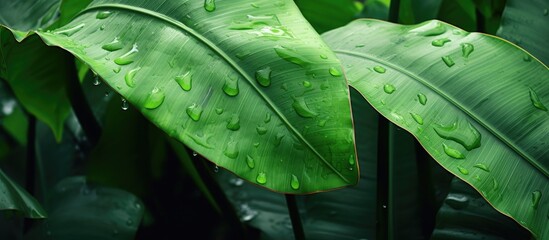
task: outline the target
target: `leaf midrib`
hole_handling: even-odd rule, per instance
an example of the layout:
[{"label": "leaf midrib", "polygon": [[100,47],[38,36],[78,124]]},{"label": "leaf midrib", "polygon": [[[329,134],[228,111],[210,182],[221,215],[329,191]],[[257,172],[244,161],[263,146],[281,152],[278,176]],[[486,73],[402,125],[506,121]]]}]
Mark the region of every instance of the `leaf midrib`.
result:
[{"label": "leaf midrib", "polygon": [[150,16],[166,22],[183,30],[195,37],[224,59],[243,77],[248,81],[251,86],[256,92],[280,118],[285,124],[315,155],[344,181],[348,183],[352,183],[331,165],[303,136],[289,121],[282,113],[268,96],[267,96],[253,83],[254,81],[252,77],[243,69],[226,53],[212,42],[198,32],[182,23],[166,15],[144,8],[129,5],[119,4],[99,4],[87,8],[76,15],[79,16],[86,12],[94,9],[109,8],[116,8],[136,12]]},{"label": "leaf midrib", "polygon": [[[374,55],[362,53],[358,53],[346,50],[341,50],[333,49],[334,52],[338,54],[343,54],[351,56],[363,58],[386,65],[415,80],[436,93],[443,98],[461,110],[495,136],[501,141],[529,162],[533,166],[546,176],[549,176],[549,171],[539,164],[529,155],[513,144],[512,141],[505,136],[498,130],[485,123],[481,117],[477,115],[458,101],[439,88],[431,84],[425,79],[411,72],[400,66],[379,58]],[[352,82],[350,82],[350,86],[354,87]]]}]

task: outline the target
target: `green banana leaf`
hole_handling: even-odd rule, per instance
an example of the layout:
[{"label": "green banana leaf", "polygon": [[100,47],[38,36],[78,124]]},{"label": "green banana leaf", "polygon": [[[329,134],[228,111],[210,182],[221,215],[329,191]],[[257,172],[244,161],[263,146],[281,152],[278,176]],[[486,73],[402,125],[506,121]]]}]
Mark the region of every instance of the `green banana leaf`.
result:
[{"label": "green banana leaf", "polygon": [[25,235],[24,239],[80,239],[84,240],[89,239],[105,239],[128,240],[133,239],[143,216],[144,210],[143,203],[133,195],[127,192],[118,189],[89,185],[84,177],[71,177],[63,180],[57,184],[51,202],[55,204],[49,210],[49,217],[36,225]]},{"label": "green banana leaf", "polygon": [[[467,31],[477,31],[477,21],[476,8],[475,3],[471,0],[462,0],[458,1],[452,0],[443,0],[440,6],[437,19],[458,26],[463,29]],[[416,23],[421,23],[419,22],[413,22]]]},{"label": "green banana leaf", "polygon": [[16,39],[20,42],[27,36],[31,34],[33,30],[44,29],[53,23],[57,20],[60,4],[60,0],[32,0],[34,1],[26,0],[4,0],[0,2],[0,26],[4,26],[11,31]]},{"label": "green banana leaf", "polygon": [[[17,98],[27,111],[34,115],[40,120],[46,123],[53,131],[58,142],[61,140],[63,125],[65,120],[69,114],[70,109],[70,105],[66,91],[66,82],[72,77],[68,71],[68,66],[64,65],[70,55],[59,49],[45,47],[39,36],[31,36],[19,43],[12,39],[7,42],[3,41],[0,47],[0,63],[6,67],[0,70]],[[0,29],[0,35],[5,35],[10,34],[4,29]],[[3,36],[0,36],[1,39],[7,39]],[[51,64],[53,62],[58,64]]]},{"label": "green banana leaf", "polygon": [[439,15],[440,15],[439,11],[444,1],[442,0],[400,0],[399,19],[399,23],[406,24],[413,24],[421,22],[428,20],[435,19]]},{"label": "green banana leaf", "polygon": [[295,193],[307,193],[339,188],[356,183],[358,178],[348,92],[339,61],[304,19],[292,1],[257,1],[231,0],[179,2],[175,1],[153,4],[149,1],[97,1],[93,2],[66,26],[49,32],[37,32],[48,44],[64,48],[85,62],[111,86],[156,125],[206,158],[248,180],[275,191]]},{"label": "green banana leaf", "polygon": [[355,0],[340,0],[336,1],[330,0],[295,0],[296,5],[299,7],[303,15],[316,30],[319,33],[325,32],[332,29],[343,26],[352,20],[362,11],[364,5],[360,2]]},{"label": "green banana leaf", "polygon": [[497,35],[510,41],[524,48],[535,56],[547,66],[549,63],[549,49],[547,46],[547,39],[549,39],[549,32],[547,29],[547,22],[549,19],[549,2],[544,0],[533,0],[529,1],[511,0],[507,0],[504,12],[501,20],[501,24],[499,29]]},{"label": "green banana leaf", "polygon": [[[547,146],[547,134],[549,127],[549,113],[546,107],[549,102],[549,72],[547,67],[519,48],[498,38],[478,33],[470,33],[436,20],[413,26],[404,26],[373,20],[357,20],[345,27],[323,34],[324,38],[338,55],[346,67],[346,74],[351,85],[356,89],[382,114],[394,123],[412,133],[429,153],[446,169],[473,186],[500,212],[513,218],[540,239],[549,236],[549,225],[547,219],[549,208],[549,186],[548,182],[549,154]],[[366,44],[360,48],[354,48],[358,44]]]},{"label": "green banana leaf", "polygon": [[17,183],[9,178],[0,168],[0,210],[11,210],[18,211],[26,217],[31,218],[46,218],[46,213],[37,201]]},{"label": "green banana leaf", "polygon": [[511,240],[520,239],[531,239],[530,233],[512,220],[500,214],[492,208],[478,192],[466,183],[456,178],[452,182],[450,192],[444,200],[444,203],[437,213],[436,226],[432,234],[431,240],[445,240],[449,239],[458,240],[473,240],[477,239],[492,240],[496,240],[507,239]]}]

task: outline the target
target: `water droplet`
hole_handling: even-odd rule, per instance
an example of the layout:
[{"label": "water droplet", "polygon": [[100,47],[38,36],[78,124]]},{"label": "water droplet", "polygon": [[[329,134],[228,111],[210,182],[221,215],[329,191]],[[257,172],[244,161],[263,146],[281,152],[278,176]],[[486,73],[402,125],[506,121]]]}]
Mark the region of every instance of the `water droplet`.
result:
[{"label": "water droplet", "polygon": [[263,135],[267,132],[267,128],[263,126],[258,126],[257,125],[256,130],[259,135]]},{"label": "water droplet", "polygon": [[201,117],[203,110],[201,106],[195,103],[188,107],[187,106],[186,112],[189,117],[194,121],[199,121]]},{"label": "water droplet", "polygon": [[127,65],[133,63],[135,55],[138,51],[137,43],[132,46],[132,49],[123,55],[115,59],[114,62],[119,65]]},{"label": "water droplet", "polygon": [[240,178],[232,178],[234,179],[230,179],[230,183],[235,186],[238,187],[242,186],[244,182],[244,180]]},{"label": "water droplet", "polygon": [[466,150],[470,151],[481,146],[481,134],[472,124],[467,121],[458,121],[453,123],[453,124],[449,126],[445,126],[439,125],[434,128],[435,131],[441,138],[454,141],[462,145]]},{"label": "water droplet", "polygon": [[136,68],[131,70],[126,73],[125,78],[125,82],[127,86],[132,88],[135,87],[135,83],[134,78],[136,74],[141,68],[142,67],[138,67]]},{"label": "water droplet", "polygon": [[66,29],[54,32],[54,33],[59,34],[65,35],[65,36],[69,37],[83,29],[85,25],[83,22],[82,24],[80,24],[71,28]]},{"label": "water droplet", "polygon": [[409,32],[416,33],[422,36],[436,36],[442,34],[446,32],[446,27],[441,23],[437,21],[430,21],[428,22],[420,25],[420,26],[413,29]]},{"label": "water droplet", "polygon": [[214,173],[218,173],[219,171],[219,166],[215,165],[213,171]]},{"label": "water droplet", "polygon": [[318,115],[318,114],[310,109],[307,105],[305,101],[304,97],[293,97],[294,101],[292,105],[297,114],[305,118],[312,118]]},{"label": "water droplet", "polygon": [[251,3],[250,5],[255,8],[259,8],[259,5],[255,3]]},{"label": "water droplet", "polygon": [[541,101],[536,92],[531,88],[529,88],[529,94],[531,102],[532,102],[533,106],[543,111],[548,111],[548,110],[545,106]]},{"label": "water droplet", "polygon": [[238,78],[234,77],[227,77],[225,80],[225,82],[222,89],[227,95],[233,97],[233,96],[237,96],[239,93],[238,82]]},{"label": "water droplet", "polygon": [[253,169],[255,166],[255,162],[253,158],[251,156],[247,155],[246,160],[247,166],[251,169]]},{"label": "water droplet", "polygon": [[469,173],[469,171],[465,168],[460,166],[456,167],[458,168],[459,172],[465,175],[468,175]]},{"label": "water droplet", "polygon": [[490,172],[489,168],[484,164],[480,163],[479,164],[475,164],[474,167],[477,168],[478,168],[486,172]]},{"label": "water droplet", "polygon": [[386,69],[384,67],[380,66],[376,66],[373,68],[375,72],[380,73],[382,74],[386,72]]},{"label": "water droplet", "polygon": [[449,205],[451,207],[457,210],[463,209],[467,207],[469,204],[469,200],[466,196],[459,194],[450,193],[445,200],[445,203]]},{"label": "water droplet", "polygon": [[290,184],[292,189],[297,190],[300,188],[300,184],[299,180],[296,176],[292,174],[292,176]]},{"label": "water droplet", "polygon": [[305,67],[309,64],[305,57],[304,57],[300,54],[299,54],[294,50],[286,48],[281,46],[278,46],[274,48],[274,49],[278,56],[287,61],[296,64],[300,66]]},{"label": "water droplet", "polygon": [[256,215],[257,217],[258,212],[250,208],[247,203],[245,203],[239,206],[238,214],[240,217],[241,221],[246,222],[251,221]]},{"label": "water droplet", "polygon": [[264,121],[265,123],[269,123],[271,120],[271,114],[270,113],[266,113]]},{"label": "water droplet", "polygon": [[426,95],[425,95],[421,93],[420,92],[417,96],[420,103],[420,104],[425,105],[426,105],[427,99]]},{"label": "water droplet", "polygon": [[335,76],[333,77],[338,77],[342,75],[340,71],[336,68],[335,67],[331,67],[329,70],[330,75]]},{"label": "water droplet", "polygon": [[328,58],[327,55],[323,54],[321,54],[320,57],[322,59],[327,59]]},{"label": "water droplet", "polygon": [[100,77],[97,75],[95,75],[94,78],[93,85],[96,86],[100,85],[101,83]]},{"label": "water droplet", "polygon": [[523,59],[524,62],[531,62],[532,58],[531,59],[530,55],[526,54],[524,54]]},{"label": "water droplet", "polygon": [[204,9],[209,12],[211,12],[215,11],[216,7],[215,0],[205,0],[204,3]]},{"label": "water droplet", "polygon": [[109,17],[112,13],[111,11],[101,11],[97,13],[96,16],[97,19],[105,19]]},{"label": "water droplet", "polygon": [[216,108],[215,110],[216,114],[220,115],[225,111],[221,108]]},{"label": "water droplet", "polygon": [[238,143],[237,141],[229,141],[224,151],[224,155],[232,159],[236,159],[237,158],[239,154],[239,150]]},{"label": "water droplet", "polygon": [[432,46],[439,47],[440,47],[444,46],[447,42],[451,42],[451,40],[447,38],[440,38],[442,39],[437,39],[432,41]]},{"label": "water droplet", "polygon": [[410,114],[415,121],[420,125],[423,125],[424,123],[423,118],[418,114],[414,113],[410,113]]},{"label": "water droplet", "polygon": [[303,81],[302,85],[307,88],[309,88],[313,85],[308,81]]},{"label": "water droplet", "polygon": [[121,99],[121,103],[122,101],[121,108],[121,109],[125,111],[128,110],[129,106],[129,105],[126,99],[122,98]]},{"label": "water droplet", "polygon": [[209,149],[213,149],[215,147],[208,143],[208,137],[206,136],[197,135],[188,133],[187,136],[191,139],[197,144],[201,146]]},{"label": "water droplet", "polygon": [[198,156],[198,153],[194,151],[192,153],[193,158],[194,157]]},{"label": "water droplet", "polygon": [[261,184],[265,184],[267,181],[266,173],[265,172],[262,172],[258,173],[258,174],[256,178],[256,181]]},{"label": "water droplet", "polygon": [[226,126],[227,129],[234,131],[236,131],[240,129],[240,120],[238,114],[233,114],[229,120]]},{"label": "water droplet", "polygon": [[279,132],[275,137],[275,141],[274,145],[277,146],[278,146],[282,143],[281,142],[285,135],[283,133]]},{"label": "water droplet", "polygon": [[444,143],[442,143],[444,151],[447,155],[453,158],[458,159],[465,159],[465,157],[460,151],[449,146]]},{"label": "water droplet", "polygon": [[149,93],[145,101],[144,107],[147,109],[155,109],[159,107],[163,102],[165,98],[165,95],[163,91],[156,87]]},{"label": "water droplet", "polygon": [[385,84],[383,88],[385,92],[385,93],[390,94],[391,94],[396,91],[396,88],[391,84],[386,84],[386,86]]},{"label": "water droplet", "polygon": [[448,66],[446,67],[453,67],[451,66],[455,65],[455,63],[451,57],[449,56],[443,56],[442,58],[443,62]]},{"label": "water droplet", "polygon": [[317,125],[320,127],[324,127],[326,125],[327,121],[326,119],[322,119],[318,121]]},{"label": "water droplet", "polygon": [[271,75],[272,71],[270,67],[266,67],[264,68],[259,70],[255,72],[255,77],[257,81],[261,86],[266,87],[270,86],[271,82]]},{"label": "water droplet", "polygon": [[499,187],[498,182],[494,179],[496,178],[492,178],[492,186],[493,190],[497,190]]},{"label": "water droplet", "polygon": [[532,192],[532,208],[537,209],[541,198],[542,197],[542,193],[539,191],[536,191]]},{"label": "water droplet", "polygon": [[464,58],[468,58],[468,57],[474,50],[474,46],[472,44],[468,43],[462,43],[461,45],[460,43],[462,50],[462,55]]},{"label": "water droplet", "polygon": [[359,44],[355,45],[355,48],[361,48],[365,46],[365,44]]},{"label": "water droplet", "polygon": [[190,72],[186,72],[185,74],[178,76],[177,75],[174,79],[184,91],[190,91],[192,87],[192,75]]},{"label": "water droplet", "polygon": [[119,67],[114,68],[113,71],[115,73],[119,73],[121,71],[121,67],[117,66]]},{"label": "water droplet", "polygon": [[104,30],[106,26],[104,25],[105,24],[101,25],[99,29],[102,30]]},{"label": "water droplet", "polygon": [[356,162],[355,156],[354,155],[350,155],[349,159],[348,160],[349,165],[354,166]]}]

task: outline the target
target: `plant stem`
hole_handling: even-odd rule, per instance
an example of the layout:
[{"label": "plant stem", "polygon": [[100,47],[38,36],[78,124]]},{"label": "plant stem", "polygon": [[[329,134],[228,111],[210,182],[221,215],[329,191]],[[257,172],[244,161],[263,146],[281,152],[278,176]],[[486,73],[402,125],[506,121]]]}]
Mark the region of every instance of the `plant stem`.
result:
[{"label": "plant stem", "polygon": [[376,229],[376,239],[388,239],[388,212],[387,208],[388,204],[389,184],[389,138],[388,140],[389,132],[389,121],[379,114],[378,119],[378,131],[377,162],[377,199],[376,216],[377,220]]},{"label": "plant stem", "polygon": [[69,77],[67,85],[67,93],[73,110],[83,130],[87,137],[90,142],[91,146],[95,146],[98,142],[101,135],[101,127],[94,115],[87,101],[77,76],[76,67],[74,62],[74,58],[67,56],[67,60],[65,64],[67,64],[67,73]]},{"label": "plant stem", "polygon": [[[227,221],[231,229],[235,229],[234,234],[235,239],[248,239],[248,236],[246,226],[241,222],[239,217],[238,217],[234,208],[217,182],[214,178],[212,173],[209,169],[207,165],[207,161],[201,157],[191,157],[193,163],[197,172],[204,183],[208,188],[213,197],[216,201],[219,207],[223,210],[222,213],[223,216]],[[193,151],[187,147],[187,152],[191,153]]]},{"label": "plant stem", "polygon": [[304,240],[305,238],[304,232],[297,204],[295,197],[295,195],[289,194],[285,194],[285,196],[290,217],[293,229],[295,239],[298,240]]},{"label": "plant stem", "polygon": [[391,0],[390,2],[389,17],[388,22],[398,23],[399,19],[400,1],[401,0]]}]

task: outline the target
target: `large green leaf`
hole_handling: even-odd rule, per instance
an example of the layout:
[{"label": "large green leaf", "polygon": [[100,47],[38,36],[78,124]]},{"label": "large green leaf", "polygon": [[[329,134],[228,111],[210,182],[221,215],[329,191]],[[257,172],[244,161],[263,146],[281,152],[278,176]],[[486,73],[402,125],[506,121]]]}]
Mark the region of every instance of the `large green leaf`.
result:
[{"label": "large green leaf", "polygon": [[93,2],[68,25],[51,32],[38,32],[48,44],[59,46],[69,51],[85,62],[111,86],[154,123],[170,135],[186,144],[203,156],[249,180],[276,191],[296,193],[307,193],[337,188],[357,183],[358,169],[349,170],[355,163],[354,143],[347,85],[341,73],[340,62],[303,18],[291,0],[273,2],[266,0],[251,2],[242,0],[194,1],[168,1],[152,5],[150,1],[97,1]]},{"label": "large green leaf", "polygon": [[[71,77],[66,62],[72,56],[59,49],[46,47],[38,36],[34,35],[29,37],[20,43],[14,41],[13,38],[8,42],[2,42],[0,49],[0,63],[6,67],[0,70],[17,98],[25,108],[29,112],[48,125],[53,131],[57,141],[59,141],[62,135],[63,125],[65,120],[69,114],[70,109],[70,105],[66,91],[66,83]],[[0,28],[0,35],[9,34],[6,30]]]},{"label": "large green leaf", "polygon": [[[379,112],[396,124],[412,133],[435,159],[449,171],[475,187],[499,211],[515,219],[541,239],[549,235],[547,216],[549,209],[549,186],[548,181],[549,155],[547,137],[549,126],[549,113],[545,106],[549,106],[549,71],[546,67],[521,49],[498,38],[476,33],[470,33],[438,21],[431,21],[412,26],[404,26],[373,20],[360,20],[352,23],[343,28],[326,33],[324,37],[345,64],[347,76],[352,86],[360,91]],[[360,48],[354,48],[358,44],[367,44]]]},{"label": "large green leaf", "polygon": [[54,204],[49,211],[51,215],[46,219],[35,226],[26,234],[24,239],[80,239],[84,240],[107,239],[126,240],[133,239],[143,216],[144,210],[143,203],[133,195],[127,192],[117,189],[91,185],[87,183],[85,177],[72,177],[65,179],[58,183],[54,190],[54,194],[51,202]]},{"label": "large green leaf", "polygon": [[502,17],[501,25],[497,33],[500,36],[522,47],[531,53],[547,65],[549,62],[549,49],[547,46],[547,39],[549,39],[549,32],[547,29],[547,22],[549,19],[549,2],[545,0],[534,0],[528,1],[512,0],[508,0]]},{"label": "large green leaf", "polygon": [[18,41],[22,41],[31,31],[49,26],[51,24],[56,20],[60,4],[60,0],[36,0],[32,1],[14,0],[4,0],[0,2],[0,27],[3,26],[9,29]]},{"label": "large green leaf", "polygon": [[340,0],[336,1],[330,0],[295,0],[296,5],[299,7],[304,16],[316,30],[320,33],[342,26],[353,20],[361,12],[363,5],[359,1],[353,0]]},{"label": "large green leaf", "polygon": [[29,218],[45,218],[46,214],[38,202],[18,184],[12,180],[0,169],[0,210],[12,210],[20,212],[25,216]]}]

